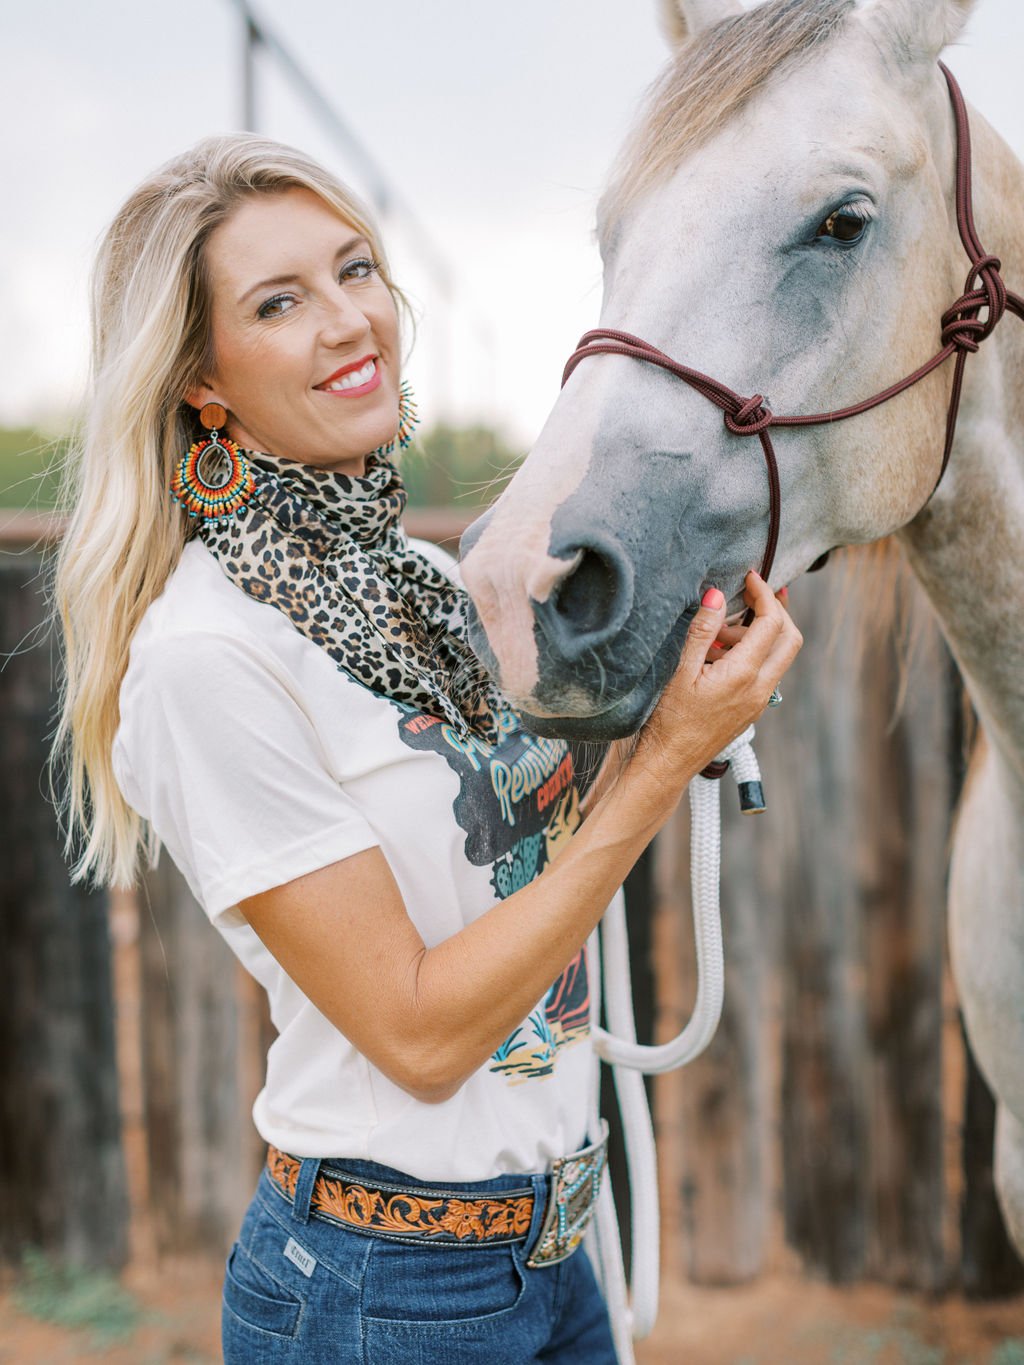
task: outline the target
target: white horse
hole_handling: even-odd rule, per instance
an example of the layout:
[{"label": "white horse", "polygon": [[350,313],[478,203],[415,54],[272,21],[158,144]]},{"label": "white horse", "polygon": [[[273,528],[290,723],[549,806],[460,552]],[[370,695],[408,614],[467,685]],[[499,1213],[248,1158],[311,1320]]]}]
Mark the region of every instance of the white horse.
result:
[{"label": "white horse", "polygon": [[[968,265],[954,215],[955,139],[950,97],[936,58],[964,24],[973,0],[776,0],[746,12],[733,0],[679,0],[671,20],[680,49],[629,141],[598,214],[606,281],[600,326],[636,334],[674,358],[785,414],[831,412],[873,395],[908,374],[939,350],[939,318],[962,291]],[[771,585],[788,584],[831,547],[897,534],[955,655],[983,726],[957,821],[949,890],[953,969],[972,1047],[997,1099],[996,1182],[1011,1236],[1024,1255],[1024,637],[1014,612],[1024,593],[1024,327],[1008,316],[967,360],[957,438],[938,489],[953,361],[881,407],[839,423],[773,432],[781,476],[781,531]],[[462,570],[477,613],[475,644],[514,703],[544,731],[605,739],[635,730],[650,711],[676,661],[685,627],[706,585],[722,586],[737,608],[744,570],[761,562],[767,531],[765,471],[757,439],[729,434],[716,407],[681,381],[633,358],[596,354],[575,368],[526,463],[490,512],[466,534]],[[1006,284],[1024,290],[1024,168],[982,118],[972,111],[975,217],[984,248],[1000,258]]]}]

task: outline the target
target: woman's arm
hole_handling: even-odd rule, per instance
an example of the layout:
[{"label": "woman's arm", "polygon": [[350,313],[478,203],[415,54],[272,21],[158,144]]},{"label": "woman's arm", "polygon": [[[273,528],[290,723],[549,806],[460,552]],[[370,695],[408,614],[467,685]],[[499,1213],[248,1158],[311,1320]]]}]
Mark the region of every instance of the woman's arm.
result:
[{"label": "woman's arm", "polygon": [[590,806],[586,820],[541,875],[441,944],[427,949],[407,913],[398,886],[379,847],[364,851],[241,902],[240,909],[273,956],[324,1015],[389,1078],[423,1102],[447,1100],[528,1014],[585,941],[634,863],[673,811],[691,777],[763,710],[770,692],[794,659],[802,640],[785,610],[757,574],[750,574],[746,596],[756,612],[754,623],[727,655],[709,665],[706,655],[724,621],[724,604],[701,608],[692,622],[678,668],[625,765]]}]

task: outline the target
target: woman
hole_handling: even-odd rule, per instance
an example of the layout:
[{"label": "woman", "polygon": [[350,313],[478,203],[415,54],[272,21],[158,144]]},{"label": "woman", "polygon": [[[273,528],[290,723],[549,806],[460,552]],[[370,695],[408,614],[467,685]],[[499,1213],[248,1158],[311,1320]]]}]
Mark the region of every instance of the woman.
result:
[{"label": "woman", "polygon": [[748,631],[724,629],[724,595],[710,587],[690,629],[678,670],[634,750],[617,745],[590,794],[584,822],[566,746],[527,734],[465,645],[464,602],[447,558],[399,530],[404,493],[390,453],[408,437],[409,404],[401,386],[400,303],[376,231],[351,193],[302,153],[246,134],[206,140],[162,168],[131,196],[106,233],[95,270],[93,396],[55,589],[66,639],[66,680],[56,752],[70,751],[69,839],[85,834],[73,877],[131,886],[142,847],[152,864],[164,843],[211,921],[268,993],[278,1036],[253,1113],[269,1157],[226,1267],[222,1314],[226,1362],[613,1362],[607,1314],[585,1254],[575,1254],[600,1181],[604,1143],[588,1126],[593,998],[585,943],[611,898],[694,774],[758,714],[801,643],[784,607],[754,573],[745,593],[757,616]]}]

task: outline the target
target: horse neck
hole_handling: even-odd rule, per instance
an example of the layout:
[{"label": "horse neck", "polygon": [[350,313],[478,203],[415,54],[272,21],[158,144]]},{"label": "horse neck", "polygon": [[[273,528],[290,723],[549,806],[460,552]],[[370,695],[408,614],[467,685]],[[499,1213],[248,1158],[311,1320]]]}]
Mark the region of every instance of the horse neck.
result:
[{"label": "horse neck", "polygon": [[[955,444],[947,473],[928,506],[900,533],[912,567],[933,603],[990,743],[1024,794],[1024,637],[1017,620],[1019,603],[1024,600],[1024,384],[1024,322],[1008,313],[977,354],[967,357],[964,391]],[[1018,294],[1024,293],[1024,222],[1019,210],[1024,196],[1024,167],[978,114],[972,114],[976,221],[983,246],[1001,259],[1003,279]]]}]

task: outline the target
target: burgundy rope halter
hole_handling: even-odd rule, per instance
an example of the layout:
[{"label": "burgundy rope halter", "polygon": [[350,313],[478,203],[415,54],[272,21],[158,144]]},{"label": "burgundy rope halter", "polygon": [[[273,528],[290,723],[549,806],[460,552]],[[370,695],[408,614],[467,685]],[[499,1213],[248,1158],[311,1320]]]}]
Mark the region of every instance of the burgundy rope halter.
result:
[{"label": "burgundy rope halter", "polygon": [[[767,581],[774,561],[780,529],[781,499],[777,461],[770,435],[771,427],[799,427],[830,423],[867,412],[913,386],[956,354],[941,468],[932,495],[944,475],[953,445],[966,359],[993,330],[1008,309],[1024,321],[1024,298],[1008,290],[1000,275],[1001,261],[985,252],[978,237],[973,218],[970,131],[966,106],[960,89],[948,67],[938,63],[947,81],[956,124],[956,214],[960,237],[971,264],[964,292],[941,318],[941,349],[916,371],[870,398],[840,410],[807,415],[779,415],[768,410],[760,393],[746,399],[710,376],[685,366],[642,339],[625,332],[600,328],[586,332],[564,367],[562,386],[583,358],[602,353],[623,355],[654,364],[678,377],[724,411],[725,427],[736,436],[758,436],[764,453],[769,485],[769,531],[760,575]],[[822,567],[824,556],[811,567]]]}]

